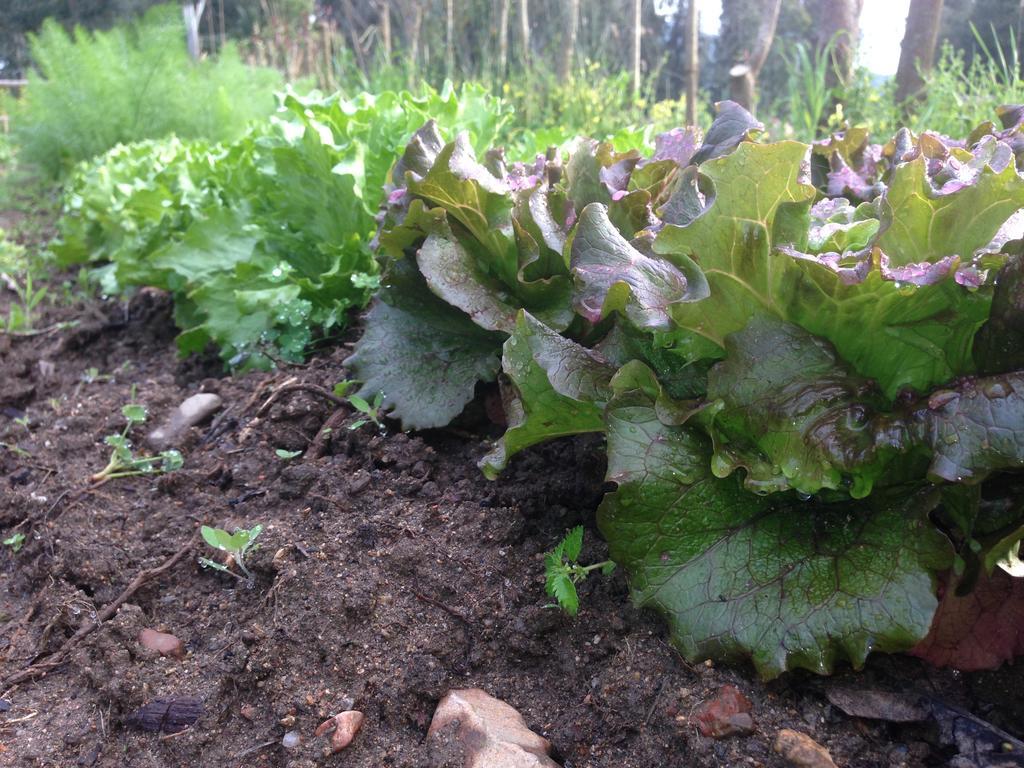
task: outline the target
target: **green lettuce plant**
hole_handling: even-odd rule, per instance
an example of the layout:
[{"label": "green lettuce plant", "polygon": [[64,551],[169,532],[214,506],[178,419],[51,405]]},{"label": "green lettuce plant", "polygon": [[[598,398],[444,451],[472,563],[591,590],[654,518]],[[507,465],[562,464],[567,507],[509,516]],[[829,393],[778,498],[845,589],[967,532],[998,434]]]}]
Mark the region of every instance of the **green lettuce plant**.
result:
[{"label": "green lettuce plant", "polygon": [[466,125],[480,148],[490,145],[507,116],[502,105],[479,88],[448,88],[440,92],[362,94],[353,98],[285,95],[280,113],[229,144],[212,144],[173,138],[118,146],[96,160],[79,165],[66,186],[59,242],[52,248],[62,266],[89,262],[107,294],[126,292],[138,286],[153,286],[172,292],[181,352],[201,352],[212,343],[231,367],[267,367],[277,360],[298,361],[319,337],[336,333],[346,324],[350,310],[363,307],[377,284],[377,266],[369,246],[376,227],[375,217],[392,159],[429,115],[445,126]]},{"label": "green lettuce plant", "polygon": [[499,381],[509,428],[480,464],[492,478],[523,448],[563,436],[594,431],[606,438],[609,492],[597,513],[612,559],[628,572],[634,601],[665,613],[676,645],[690,659],[750,660],[765,679],[797,666],[826,674],[842,659],[859,667],[871,651],[912,651],[936,663],[989,667],[1024,651],[1011,611],[994,618],[977,607],[1024,605],[1024,585],[1013,567],[1024,532],[1020,469],[1024,468],[1024,313],[1021,246],[1024,179],[1017,172],[1024,109],[1008,108],[962,141],[902,131],[885,144],[871,144],[865,130],[851,129],[811,146],[797,142],[757,143],[761,126],[740,107],[725,101],[705,137],[692,129],[665,133],[649,155],[581,139],[570,153],[510,164],[494,150],[478,158],[465,136],[446,143],[429,123],[413,138],[395,167],[377,238],[385,275],[349,364],[367,395],[383,391],[383,407],[407,429],[444,426],[472,399],[478,382]]}]

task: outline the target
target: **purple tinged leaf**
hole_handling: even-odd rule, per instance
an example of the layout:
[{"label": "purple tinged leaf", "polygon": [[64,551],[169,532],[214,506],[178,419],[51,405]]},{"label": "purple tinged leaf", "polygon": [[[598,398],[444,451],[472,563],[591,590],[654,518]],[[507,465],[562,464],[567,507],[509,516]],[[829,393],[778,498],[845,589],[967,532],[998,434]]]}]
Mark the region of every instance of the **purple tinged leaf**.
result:
[{"label": "purple tinged leaf", "polygon": [[602,182],[612,195],[612,199],[616,199],[614,194],[620,192],[625,193],[631,175],[638,162],[639,157],[627,157],[600,169],[599,176]]},{"label": "purple tinged leaf", "polygon": [[833,197],[823,199],[814,204],[809,211],[812,224],[820,226],[830,222],[837,222],[848,223],[852,221],[855,209],[845,197]]},{"label": "purple tinged leaf", "polygon": [[699,175],[696,166],[689,166],[680,174],[668,200],[656,213],[664,223],[679,226],[685,226],[697,218],[708,207],[707,198],[699,186]]},{"label": "purple tinged leaf", "polygon": [[[607,204],[610,200],[610,192],[602,178],[602,170],[612,162],[612,151],[610,145],[600,143],[591,139],[583,139],[578,142],[566,165],[563,181],[567,197],[571,202],[574,209],[573,215],[588,205],[595,202]],[[567,227],[572,225],[567,222]]]},{"label": "purple tinged leaf", "polygon": [[889,259],[881,253],[880,262],[880,267],[883,278],[899,283],[921,286],[935,284],[947,277],[958,266],[960,261],[958,256],[947,256],[934,263],[926,262],[914,263],[893,267],[889,267]]},{"label": "purple tinged leaf", "polygon": [[1004,129],[1009,130],[1019,128],[1024,121],[1024,105],[1004,105],[997,108],[996,113]]},{"label": "purple tinged leaf", "polygon": [[972,289],[977,289],[984,285],[987,279],[988,270],[981,270],[974,266],[969,265],[958,267],[954,274],[954,278],[957,283],[965,287]]},{"label": "purple tinged leaf", "polygon": [[872,174],[867,171],[854,171],[838,154],[834,154],[830,160],[830,170],[827,176],[827,192],[830,197],[837,197],[849,195],[861,200],[870,200],[876,197],[884,190],[884,186],[881,182],[874,180]]},{"label": "purple tinged leaf", "polygon": [[544,177],[546,162],[544,155],[538,154],[534,162],[529,164],[520,162],[513,163],[508,172],[506,179],[511,191],[519,191],[536,187]]},{"label": "purple tinged leaf", "polygon": [[394,183],[399,185],[403,184],[407,172],[411,173],[417,178],[421,178],[427,174],[445,145],[435,121],[430,119],[424,126],[417,130],[408,143],[404,153],[392,170],[392,176]]},{"label": "purple tinged leaf", "polygon": [[497,177],[483,165],[478,163],[467,132],[460,132],[455,139],[454,148],[450,156],[448,167],[456,176],[464,181],[474,181],[486,192],[497,195],[506,195],[509,191],[509,185],[503,180]]},{"label": "purple tinged leaf", "polygon": [[985,136],[977,144],[970,159],[950,155],[930,177],[938,195],[946,195],[954,193],[977,182],[986,167],[998,174],[1014,162],[1013,152],[1009,145],[990,136]]},{"label": "purple tinged leaf", "polygon": [[684,128],[675,128],[669,131],[655,135],[655,151],[649,160],[640,160],[640,166],[663,160],[672,160],[682,167],[690,165],[700,140],[700,131],[695,127],[688,127]]},{"label": "purple tinged leaf", "polygon": [[716,104],[717,115],[709,129],[702,145],[690,159],[691,164],[698,165],[731,152],[744,140],[751,140],[753,136],[764,130],[764,125],[755,119],[753,115],[737,103],[727,100]]},{"label": "purple tinged leaf", "polygon": [[515,299],[495,280],[482,271],[473,256],[455,237],[430,234],[417,252],[417,264],[431,291],[448,304],[465,312],[475,324],[486,330],[512,333],[518,308],[514,305]]},{"label": "purple tinged leaf", "polygon": [[479,464],[485,475],[493,480],[505,467],[513,455],[532,445],[567,435],[603,431],[602,413],[595,400],[607,400],[608,383],[614,370],[598,355],[553,331],[524,311],[518,315],[515,329],[503,346],[502,365],[505,375],[501,383],[503,405],[508,425],[506,432]]},{"label": "purple tinged leaf", "polygon": [[571,262],[575,285],[574,305],[579,313],[592,322],[597,322],[614,311],[622,311],[637,327],[666,330],[674,327],[668,310],[673,304],[698,300],[707,294],[707,287],[698,268],[690,262],[686,273],[668,259],[643,254],[627,241],[610,221],[606,207],[593,203],[583,210],[573,241]]},{"label": "purple tinged leaf", "polygon": [[930,447],[933,456],[929,474],[934,480],[971,484],[979,483],[995,470],[1024,468],[1024,373],[1009,373],[978,379],[965,379],[953,387],[935,392],[930,396],[926,407],[915,414],[921,441]]}]

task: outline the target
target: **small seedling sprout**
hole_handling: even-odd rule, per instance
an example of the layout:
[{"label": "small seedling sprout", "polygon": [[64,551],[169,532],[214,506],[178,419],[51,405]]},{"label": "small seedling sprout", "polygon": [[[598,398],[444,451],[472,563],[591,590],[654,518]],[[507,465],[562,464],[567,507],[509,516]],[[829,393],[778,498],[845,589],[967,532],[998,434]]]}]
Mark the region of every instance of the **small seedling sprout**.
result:
[{"label": "small seedling sprout", "polygon": [[352,395],[347,398],[349,402],[356,410],[365,415],[366,418],[358,419],[349,426],[349,430],[356,430],[368,423],[372,423],[379,428],[381,425],[379,412],[383,399],[383,392],[378,392],[374,397],[372,403],[367,401],[363,398],[356,395]]},{"label": "small seedling sprout", "polygon": [[[223,572],[250,583],[254,582],[254,576],[247,568],[244,561],[245,555],[254,545],[255,541],[261,533],[263,529],[261,523],[248,530],[239,528],[232,534],[223,529],[206,526],[201,527],[201,536],[207,544],[215,549],[229,553],[228,563],[222,563],[203,557],[199,558],[200,565]],[[231,563],[235,563],[245,576],[240,576],[231,569]]]},{"label": "small seedling sprout", "polygon": [[275,454],[282,460],[289,460],[297,457],[302,454],[302,450],[292,451],[280,448],[275,450]]},{"label": "small seedling sprout", "polygon": [[116,478],[139,475],[170,472],[179,469],[183,463],[183,458],[178,450],[168,450],[152,457],[135,457],[128,435],[133,426],[144,423],[147,416],[144,406],[135,403],[131,403],[122,407],[122,414],[127,422],[122,432],[106,436],[104,442],[113,449],[108,463],[105,468],[90,478],[93,483],[99,483]]},{"label": "small seedling sprout", "polygon": [[20,532],[11,535],[11,536],[3,540],[3,545],[10,547],[13,553],[17,554],[22,548],[26,539],[26,534]]},{"label": "small seedling sprout", "polygon": [[555,548],[545,555],[546,583],[546,591],[569,616],[576,616],[579,609],[579,600],[576,585],[587,578],[592,571],[599,570],[605,575],[611,575],[617,564],[609,560],[585,566],[577,563],[583,547],[584,526],[577,526],[568,532]]},{"label": "small seedling sprout", "polygon": [[355,420],[349,427],[350,430],[356,430],[369,423],[373,423],[378,429],[381,427],[380,412],[384,396],[384,392],[378,392],[370,402],[357,394],[348,395],[348,392],[360,382],[352,380],[344,380],[334,385],[333,392],[336,396],[345,398],[354,409],[366,417]]}]

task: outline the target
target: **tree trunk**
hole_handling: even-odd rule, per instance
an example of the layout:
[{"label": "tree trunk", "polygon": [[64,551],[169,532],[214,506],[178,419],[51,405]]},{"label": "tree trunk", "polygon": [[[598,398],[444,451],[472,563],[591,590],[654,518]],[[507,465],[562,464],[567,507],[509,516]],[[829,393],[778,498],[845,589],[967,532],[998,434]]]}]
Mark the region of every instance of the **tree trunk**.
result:
[{"label": "tree trunk", "polygon": [[355,21],[353,8],[350,0],[343,0],[342,8],[345,19],[345,26],[348,27],[352,45],[357,64],[362,72],[368,75],[369,71]]},{"label": "tree trunk", "polygon": [[686,120],[688,125],[696,125],[696,111],[698,95],[699,75],[699,53],[698,48],[699,40],[698,25],[697,0],[688,0],[688,4],[684,35],[687,53],[686,60],[685,80],[686,86]]},{"label": "tree trunk", "polygon": [[499,34],[499,64],[498,73],[499,79],[504,80],[507,74],[509,37],[508,30],[510,12],[511,0],[501,0],[498,36]]},{"label": "tree trunk", "polygon": [[199,34],[199,22],[205,8],[205,0],[200,0],[197,2],[184,2],[182,8],[184,22],[186,30],[186,37],[188,50],[193,60],[198,60],[201,54],[201,48]]},{"label": "tree trunk", "polygon": [[205,14],[206,18],[207,31],[207,35],[209,42],[209,46],[211,54],[216,54],[217,43],[214,25],[214,13],[212,5],[209,9],[209,13]]},{"label": "tree trunk", "polygon": [[934,63],[934,56],[940,24],[943,0],[911,0],[896,78],[897,83],[896,100],[898,104],[908,104],[921,95],[924,85],[923,75],[930,71]]},{"label": "tree trunk", "polygon": [[219,30],[220,46],[222,50],[226,42],[226,28],[225,21],[224,0],[219,0],[218,12],[219,22]]},{"label": "tree trunk", "polygon": [[391,23],[390,0],[380,0],[379,6],[380,18],[381,39],[384,52],[384,57],[386,65],[390,66],[392,59],[392,42]]},{"label": "tree trunk", "polygon": [[525,69],[529,68],[531,58],[530,39],[529,0],[519,0],[519,11],[520,31],[523,65]]},{"label": "tree trunk", "polygon": [[782,0],[722,0],[723,37],[728,39],[732,46],[731,54],[733,63],[729,71],[730,98],[752,112],[755,106],[757,78],[767,58],[774,36]]},{"label": "tree trunk", "polygon": [[833,47],[831,57],[832,65],[827,72],[828,84],[833,87],[848,84],[852,75],[855,55],[859,34],[859,19],[863,5],[863,0],[819,0],[816,10],[816,44],[819,50],[831,43]]},{"label": "tree trunk", "polygon": [[567,32],[561,53],[558,74],[560,80],[564,82],[569,78],[572,72],[577,36],[580,0],[565,0],[568,17]]},{"label": "tree trunk", "polygon": [[420,77],[419,71],[420,65],[420,51],[422,24],[424,11],[422,2],[419,0],[414,0],[412,18],[410,33],[410,59],[413,65],[409,72],[408,79],[409,79],[408,86],[412,90]]},{"label": "tree trunk", "polygon": [[633,45],[632,50],[633,98],[634,102],[639,99],[641,88],[641,55],[642,33],[642,0],[633,0]]},{"label": "tree trunk", "polygon": [[446,0],[446,13],[445,64],[446,78],[454,81],[454,0]]}]

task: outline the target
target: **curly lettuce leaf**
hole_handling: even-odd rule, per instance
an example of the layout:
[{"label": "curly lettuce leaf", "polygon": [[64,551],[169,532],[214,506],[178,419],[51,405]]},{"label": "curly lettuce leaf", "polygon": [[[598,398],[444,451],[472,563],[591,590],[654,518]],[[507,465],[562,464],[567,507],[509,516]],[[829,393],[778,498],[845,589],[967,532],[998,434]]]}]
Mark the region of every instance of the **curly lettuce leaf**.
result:
[{"label": "curly lettuce leaf", "polygon": [[675,323],[702,335],[721,346],[725,336],[744,327],[752,316],[768,310],[784,316],[780,303],[790,299],[780,292],[778,271],[790,266],[783,260],[770,258],[770,242],[803,242],[806,238],[809,221],[808,210],[815,194],[813,186],[803,180],[807,146],[793,141],[762,146],[744,141],[729,155],[705,163],[700,169],[713,186],[712,199],[708,207],[685,226],[666,224],[654,241],[654,252],[673,261],[685,256],[696,262],[706,279],[710,294],[701,301],[675,304],[671,314]]},{"label": "curly lettuce leaf", "polygon": [[609,461],[607,479],[619,487],[606,497],[599,510],[599,526],[609,543],[610,557],[629,571],[634,602],[666,614],[675,644],[688,659],[751,660],[761,677],[769,679],[797,667],[828,674],[840,658],[861,667],[870,651],[906,651],[926,635],[936,608],[935,572],[950,566],[952,553],[948,543],[926,518],[937,502],[937,493],[927,490],[885,498],[829,505],[759,496],[744,490],[737,478],[719,479],[710,474],[710,442],[691,426],[667,426],[658,419],[651,396],[637,390],[619,392],[606,409]]},{"label": "curly lettuce leaf", "polygon": [[746,489],[761,493],[792,488],[806,494],[847,487],[854,498],[866,497],[895,455],[911,450],[910,430],[907,424],[878,417],[884,402],[868,381],[849,373],[826,342],[793,325],[766,316],[754,318],[745,329],[726,338],[726,357],[709,370],[707,396],[715,405],[708,420],[715,447],[712,468],[722,478],[742,467]]},{"label": "curly lettuce leaf", "polygon": [[931,481],[977,484],[996,471],[1024,467],[1024,374],[1005,374],[984,378],[965,378],[924,398],[891,411],[870,382],[849,372],[826,342],[793,325],[767,316],[755,318],[744,330],[726,338],[726,358],[709,370],[707,395],[713,405],[701,417],[714,442],[713,471],[724,478],[742,467],[747,488],[760,493],[793,489],[811,495],[823,489],[846,490],[854,498],[866,497],[882,477],[891,482],[928,475]]},{"label": "curly lettuce leaf", "polygon": [[504,344],[501,365],[508,383],[503,382],[502,393],[509,429],[479,464],[487,478],[493,479],[505,468],[513,455],[526,448],[544,441],[575,434],[604,431],[601,407],[610,395],[609,384],[615,369],[599,355],[557,334],[524,311],[519,314],[514,332]]},{"label": "curly lettuce leaf", "polygon": [[[456,305],[469,301],[475,312],[481,310],[481,301],[493,305],[496,300],[514,308],[511,316],[495,305],[480,317],[482,326],[510,328],[516,308],[525,307],[559,329],[566,327],[573,317],[568,299],[571,287],[567,269],[562,259],[544,258],[538,243],[516,219],[516,200],[508,177],[498,177],[477,160],[466,134],[461,134],[442,149],[428,172],[421,179],[411,172],[406,173],[408,191],[418,199],[411,202],[409,215],[399,226],[381,233],[380,240],[394,256],[413,246],[420,232],[425,236],[440,228],[451,243],[420,268],[433,270],[427,281],[446,299],[458,298]],[[542,241],[545,245],[557,236],[546,220]],[[541,217],[543,205],[538,201],[524,210]],[[419,226],[428,218],[434,219],[429,228]],[[444,223],[439,223],[438,209],[445,213]],[[457,274],[447,274],[449,268],[455,269]],[[531,247],[521,248],[527,241]]]},{"label": "curly lettuce leaf", "polygon": [[1009,217],[1024,205],[1024,180],[1019,176],[1013,162],[996,172],[989,166],[984,166],[972,183],[957,186],[953,193],[940,194],[935,190],[927,176],[927,159],[923,156],[897,166],[881,203],[882,231],[875,243],[895,266],[924,263],[935,263],[948,256],[957,256],[964,262],[969,262],[977,251],[985,246]]},{"label": "curly lettuce leaf", "polygon": [[[878,247],[854,254],[823,253],[817,257],[803,252],[810,230],[808,210],[813,189],[800,178],[805,145],[785,141],[774,145],[741,144],[733,153],[701,166],[714,187],[711,203],[686,226],[666,224],[655,240],[654,251],[669,258],[690,255],[707,277],[710,295],[702,301],[672,306],[672,321],[722,347],[727,334],[740,330],[756,314],[774,314],[829,340],[858,374],[877,380],[886,396],[893,399],[904,386],[925,392],[937,385],[973,371],[972,341],[988,315],[992,290],[966,286],[957,256],[936,256],[916,272],[892,263]],[[979,200],[972,187],[942,198],[943,216],[958,221],[978,207]],[[967,227],[969,233],[957,236],[964,247],[988,242],[995,217],[986,226]],[[890,208],[891,221],[915,220],[917,203],[906,202]],[[889,226],[887,245],[898,246],[898,231]],[[994,197],[989,200],[1001,212],[1005,206]],[[998,190],[979,182],[991,197]],[[1004,179],[1007,189],[1017,183]],[[998,175],[989,170],[981,178]]]}]

